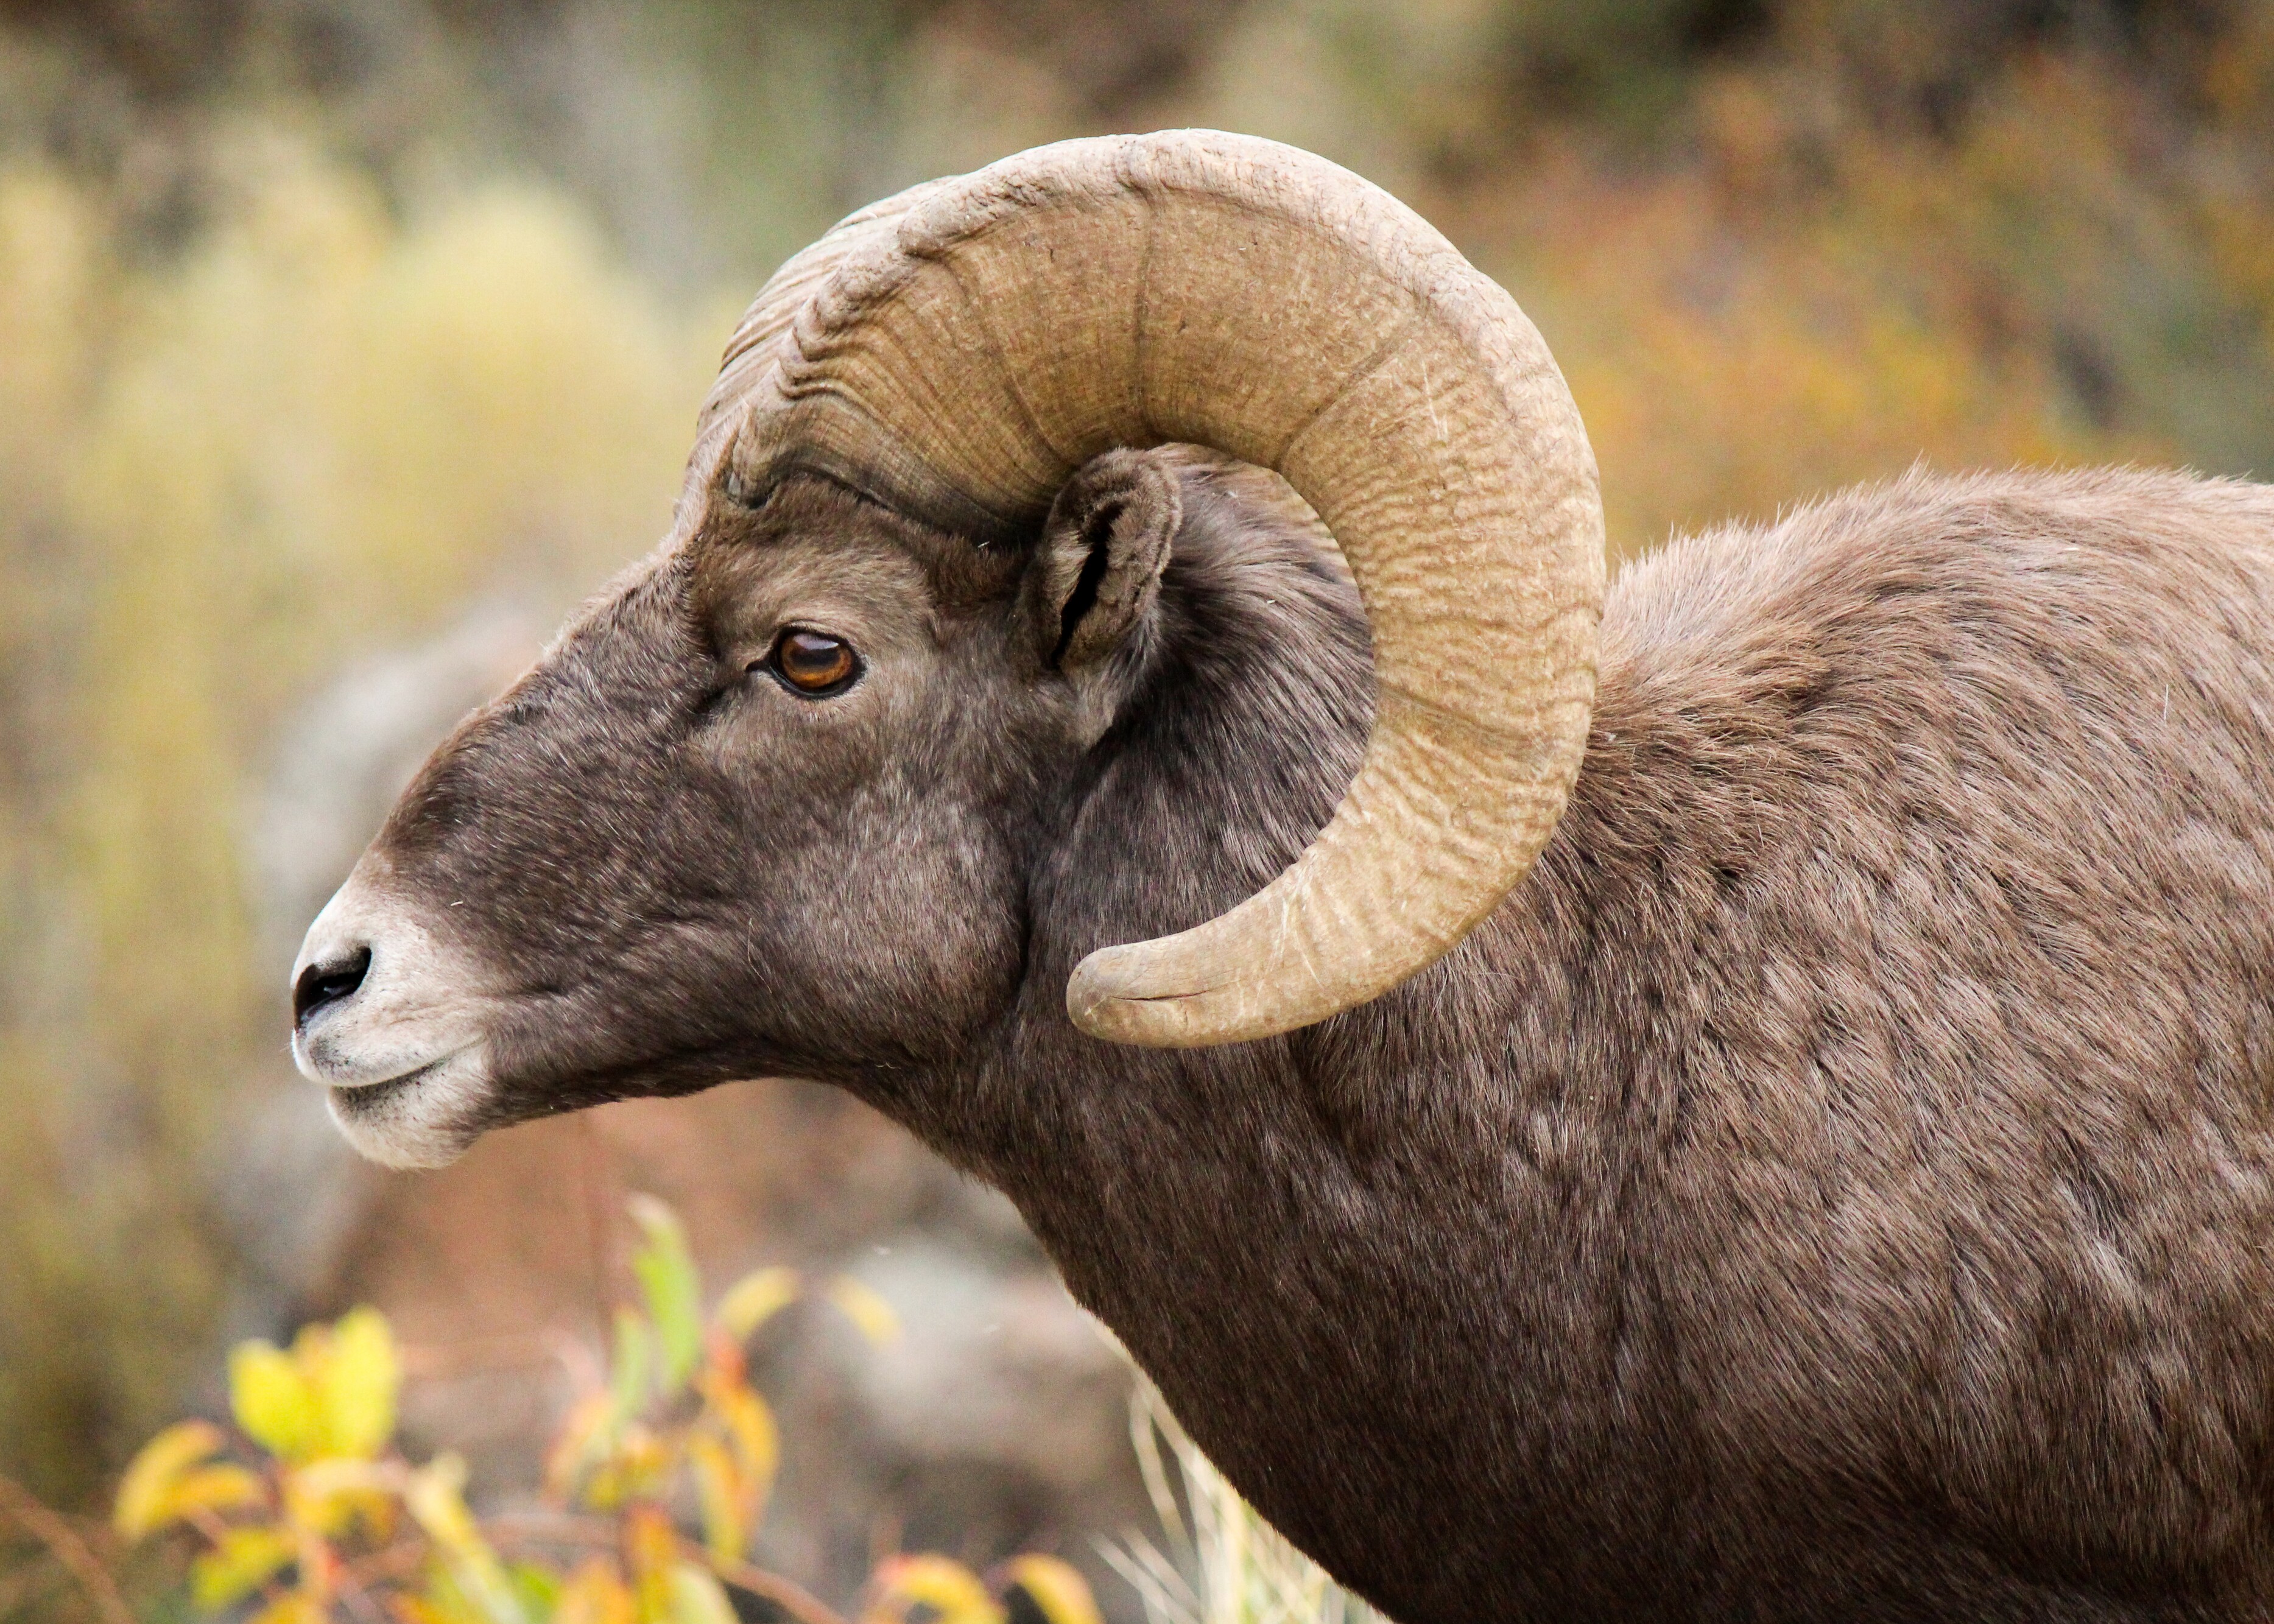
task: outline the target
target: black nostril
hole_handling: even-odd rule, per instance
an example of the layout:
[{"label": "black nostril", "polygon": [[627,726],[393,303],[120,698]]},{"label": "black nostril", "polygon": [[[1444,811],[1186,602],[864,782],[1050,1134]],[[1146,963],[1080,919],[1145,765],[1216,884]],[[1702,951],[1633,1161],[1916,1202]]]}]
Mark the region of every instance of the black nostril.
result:
[{"label": "black nostril", "polygon": [[294,988],[293,999],[296,1026],[305,1025],[312,1016],[328,1005],[352,996],[365,978],[372,963],[372,950],[366,945],[357,949],[350,957],[329,964],[311,964],[299,976]]}]

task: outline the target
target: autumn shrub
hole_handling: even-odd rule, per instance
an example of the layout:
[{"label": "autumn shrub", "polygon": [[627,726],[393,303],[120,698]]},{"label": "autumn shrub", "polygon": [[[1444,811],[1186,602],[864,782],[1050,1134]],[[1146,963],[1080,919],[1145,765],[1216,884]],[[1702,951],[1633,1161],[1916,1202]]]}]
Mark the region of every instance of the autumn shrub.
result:
[{"label": "autumn shrub", "polygon": [[[196,1613],[215,1617],[248,1610],[254,1624],[734,1624],[734,1589],[799,1624],[845,1624],[832,1610],[793,1581],[751,1560],[779,1458],[774,1412],[749,1382],[744,1345],[771,1316],[809,1292],[833,1304],[873,1341],[902,1335],[889,1306],[850,1275],[809,1282],[787,1267],[765,1267],[735,1282],[707,1311],[680,1222],[662,1202],[639,1196],[631,1206],[644,1238],[631,1261],[643,1301],[616,1308],[613,1350],[597,1381],[570,1410],[549,1450],[541,1503],[535,1511],[478,1515],[468,1502],[466,1465],[453,1453],[413,1464],[394,1444],[402,1363],[387,1320],[368,1307],[302,1329],[289,1349],[248,1341],[230,1355],[229,1392],[234,1430],[199,1418],[168,1426],[138,1452],[117,1489],[112,1525],[126,1545],[167,1539],[186,1558],[186,1596]],[[1006,1624],[1014,1605],[1027,1624],[1098,1624],[1097,1606],[1079,1572],[1053,1555],[1020,1554],[985,1578],[945,1555],[890,1556],[876,1568],[862,1600],[859,1624]]]}]

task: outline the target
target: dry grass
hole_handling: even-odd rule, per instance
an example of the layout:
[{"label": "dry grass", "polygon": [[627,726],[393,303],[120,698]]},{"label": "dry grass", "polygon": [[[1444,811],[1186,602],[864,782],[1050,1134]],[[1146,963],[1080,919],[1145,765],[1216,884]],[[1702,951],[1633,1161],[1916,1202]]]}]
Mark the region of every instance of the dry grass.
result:
[{"label": "dry grass", "polygon": [[1152,1383],[1139,1377],[1131,1397],[1131,1437],[1166,1545],[1140,1534],[1099,1546],[1105,1559],[1139,1591],[1149,1624],[1375,1624],[1382,1615],[1344,1590],[1285,1539],[1245,1501],[1185,1432]]}]

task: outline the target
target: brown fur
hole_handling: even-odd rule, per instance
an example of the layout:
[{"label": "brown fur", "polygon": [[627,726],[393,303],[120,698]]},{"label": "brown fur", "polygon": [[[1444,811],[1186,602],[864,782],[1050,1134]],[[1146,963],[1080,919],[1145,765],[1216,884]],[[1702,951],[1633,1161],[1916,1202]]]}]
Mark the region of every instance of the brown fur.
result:
[{"label": "brown fur", "polygon": [[[1174,458],[1184,511],[1156,598],[1110,580],[1098,602],[1130,605],[1112,657],[1067,673],[1038,658],[1027,556],[979,552],[805,482],[647,567],[437,756],[380,839],[388,869],[516,984],[486,1123],[766,1071],[851,1086],[1016,1199],[1081,1298],[1118,1331],[1237,1484],[1299,1543],[1407,1624],[1488,1619],[2243,1619],[2274,1610],[2274,492],[2141,472],[1909,479],[1672,545],[1614,583],[1593,740],[1571,805],[1535,872],[1454,955],[1386,997],[1286,1038],[1196,1052],[1116,1049],[1071,1028],[1062,989],[1081,953],[1197,922],[1268,880],[1321,824],[1353,768],[1372,713],[1362,620],[1346,579],[1299,529],[1223,469]],[[747,687],[742,665],[768,628],[824,600],[872,661],[859,705],[834,711]]]}]

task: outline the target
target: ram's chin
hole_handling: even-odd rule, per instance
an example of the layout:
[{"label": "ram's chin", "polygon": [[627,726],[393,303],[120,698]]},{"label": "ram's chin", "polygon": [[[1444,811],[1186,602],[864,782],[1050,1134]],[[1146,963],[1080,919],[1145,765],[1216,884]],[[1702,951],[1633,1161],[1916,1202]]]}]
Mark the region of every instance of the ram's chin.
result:
[{"label": "ram's chin", "polygon": [[365,1159],[399,1170],[443,1168],[463,1155],[487,1126],[485,1107],[488,1092],[480,1059],[471,1052],[456,1055],[403,1078],[358,1087],[334,1087],[328,1093],[331,1118],[352,1147]]}]

